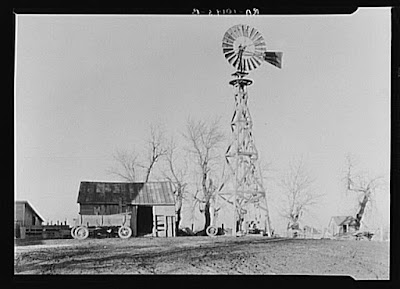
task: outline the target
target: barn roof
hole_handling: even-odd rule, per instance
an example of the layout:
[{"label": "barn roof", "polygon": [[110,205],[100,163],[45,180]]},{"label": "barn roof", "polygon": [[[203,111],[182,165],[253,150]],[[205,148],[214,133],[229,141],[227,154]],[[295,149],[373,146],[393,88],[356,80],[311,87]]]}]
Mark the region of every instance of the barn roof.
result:
[{"label": "barn roof", "polygon": [[337,226],[348,225],[355,225],[356,223],[356,221],[354,217],[350,216],[333,216],[332,218],[334,222]]},{"label": "barn roof", "polygon": [[145,205],[175,205],[173,188],[170,182],[158,182],[136,183],[132,183],[124,182],[120,183],[110,182],[98,182],[82,181],[80,184],[78,199],[78,203],[83,204],[118,204],[121,202],[122,204]]},{"label": "barn roof", "polygon": [[46,221],[45,220],[38,212],[28,201],[24,200],[22,201],[15,201],[15,205],[23,205],[27,207],[31,207],[30,208],[33,212],[39,219],[42,222]]}]

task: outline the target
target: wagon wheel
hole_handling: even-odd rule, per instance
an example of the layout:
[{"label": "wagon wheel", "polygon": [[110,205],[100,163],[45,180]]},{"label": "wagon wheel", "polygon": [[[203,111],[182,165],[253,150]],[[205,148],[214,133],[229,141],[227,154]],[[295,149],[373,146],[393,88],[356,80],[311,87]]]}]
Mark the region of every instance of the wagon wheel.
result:
[{"label": "wagon wheel", "polygon": [[130,237],[131,237],[132,233],[132,229],[131,228],[126,226],[123,226],[118,229],[118,234],[121,239],[126,239]]},{"label": "wagon wheel", "polygon": [[83,226],[78,226],[74,231],[75,238],[79,240],[83,240],[87,238],[89,235],[89,231],[87,227]]},{"label": "wagon wheel", "polygon": [[72,237],[75,239],[76,239],[75,232],[78,227],[77,226],[73,226],[75,227],[72,227],[70,232]]},{"label": "wagon wheel", "polygon": [[211,225],[212,226],[209,226],[206,230],[207,235],[213,237],[217,235],[218,229],[215,227]]}]

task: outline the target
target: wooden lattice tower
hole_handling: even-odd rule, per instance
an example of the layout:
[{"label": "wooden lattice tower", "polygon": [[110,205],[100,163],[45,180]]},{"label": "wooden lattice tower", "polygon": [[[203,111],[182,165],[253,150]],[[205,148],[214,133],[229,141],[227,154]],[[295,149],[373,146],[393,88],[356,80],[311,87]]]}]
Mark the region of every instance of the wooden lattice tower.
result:
[{"label": "wooden lattice tower", "polygon": [[219,196],[233,205],[233,219],[232,234],[236,236],[238,231],[248,231],[243,226],[244,220],[247,224],[251,221],[255,224],[269,236],[271,236],[271,229],[266,192],[264,188],[259,163],[259,156],[253,136],[253,123],[248,104],[248,95],[247,88],[254,82],[246,77],[249,71],[255,69],[265,60],[281,69],[282,52],[267,52],[263,37],[257,30],[247,25],[239,25],[232,26],[225,34],[222,45],[224,54],[227,60],[238,70],[231,75],[235,78],[228,83],[234,87],[235,109],[230,123],[231,131],[231,141],[225,154],[226,165],[224,186],[220,188]]}]

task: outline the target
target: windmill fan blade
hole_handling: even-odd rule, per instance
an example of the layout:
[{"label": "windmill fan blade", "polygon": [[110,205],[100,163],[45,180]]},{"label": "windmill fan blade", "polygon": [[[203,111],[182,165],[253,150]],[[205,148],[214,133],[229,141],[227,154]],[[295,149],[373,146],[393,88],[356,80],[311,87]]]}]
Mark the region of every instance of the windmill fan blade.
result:
[{"label": "windmill fan blade", "polygon": [[258,66],[254,59],[252,58],[250,58],[249,61],[251,65],[251,70],[253,70],[257,68]]},{"label": "windmill fan blade", "polygon": [[225,53],[225,57],[228,59],[231,55],[235,54],[235,51],[230,51]]},{"label": "windmill fan blade", "polygon": [[235,53],[231,56],[227,56],[227,58],[228,62],[232,64],[233,58],[234,60],[236,56],[237,58],[237,53]]},{"label": "windmill fan blade", "polygon": [[239,62],[240,60],[241,62],[241,57],[237,54],[236,53],[236,57],[233,63],[231,64],[236,68],[240,67],[238,66],[237,66]]},{"label": "windmill fan blade", "polygon": [[283,67],[282,66],[282,57],[283,53],[281,52],[265,52],[264,56],[264,60],[273,65],[279,68]]}]

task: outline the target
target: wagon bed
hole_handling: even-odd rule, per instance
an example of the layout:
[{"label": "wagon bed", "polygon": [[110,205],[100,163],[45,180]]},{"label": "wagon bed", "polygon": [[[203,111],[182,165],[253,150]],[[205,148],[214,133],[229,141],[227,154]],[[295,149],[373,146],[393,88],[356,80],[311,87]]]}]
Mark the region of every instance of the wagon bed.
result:
[{"label": "wagon bed", "polygon": [[79,215],[79,217],[74,220],[75,224],[71,230],[71,234],[73,238],[82,240],[87,238],[91,232],[101,229],[105,230],[110,233],[114,232],[118,232],[118,236],[123,239],[128,238],[132,235],[132,230],[130,227],[131,213],[120,213],[122,214],[104,215]]}]

